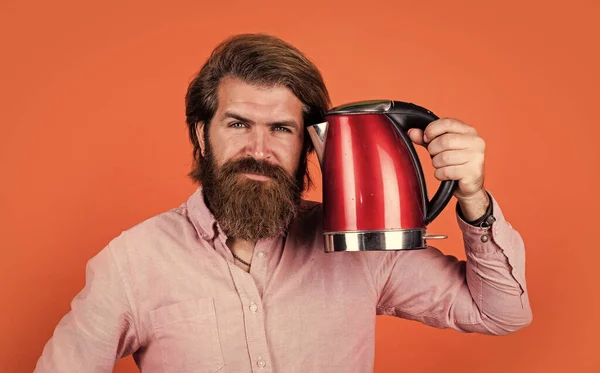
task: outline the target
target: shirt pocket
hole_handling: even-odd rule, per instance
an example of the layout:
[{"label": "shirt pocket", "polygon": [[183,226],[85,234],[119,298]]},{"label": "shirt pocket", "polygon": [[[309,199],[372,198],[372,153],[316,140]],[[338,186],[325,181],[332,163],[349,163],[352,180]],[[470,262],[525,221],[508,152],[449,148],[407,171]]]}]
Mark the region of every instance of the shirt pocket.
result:
[{"label": "shirt pocket", "polygon": [[216,316],[213,298],[203,298],[194,300],[175,303],[150,311],[150,317],[154,333],[162,353],[163,366],[166,373],[205,372],[215,373],[225,365],[219,338]]}]

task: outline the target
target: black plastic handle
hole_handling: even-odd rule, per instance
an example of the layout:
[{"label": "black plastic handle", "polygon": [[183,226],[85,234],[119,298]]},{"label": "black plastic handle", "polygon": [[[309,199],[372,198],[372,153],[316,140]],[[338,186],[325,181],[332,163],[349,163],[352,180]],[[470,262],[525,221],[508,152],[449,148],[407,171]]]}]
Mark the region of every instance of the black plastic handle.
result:
[{"label": "black plastic handle", "polygon": [[440,118],[434,114],[434,113],[424,108],[411,103],[396,101],[392,101],[391,107],[385,111],[387,115],[402,133],[412,157],[420,179],[423,189],[423,197],[426,202],[426,209],[425,224],[429,224],[440,214],[450,201],[457,186],[458,182],[454,180],[448,180],[442,181],[432,199],[428,200],[426,185],[421,164],[412,142],[407,134],[408,130],[414,128],[423,130],[432,122]]}]

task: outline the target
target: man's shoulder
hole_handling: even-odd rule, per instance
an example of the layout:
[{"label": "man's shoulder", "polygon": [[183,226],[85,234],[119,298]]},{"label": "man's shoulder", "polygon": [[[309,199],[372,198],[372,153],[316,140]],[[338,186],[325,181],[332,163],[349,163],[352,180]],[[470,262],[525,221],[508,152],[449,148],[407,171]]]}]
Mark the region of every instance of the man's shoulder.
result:
[{"label": "man's shoulder", "polygon": [[307,221],[320,222],[321,220],[319,217],[322,213],[323,206],[321,202],[305,199],[302,199],[299,205],[298,214],[298,220],[302,221],[303,224],[306,224]]},{"label": "man's shoulder", "polygon": [[182,225],[186,226],[187,225],[192,226],[188,213],[187,205],[184,203],[176,207],[162,212],[148,218],[134,225],[125,231],[135,236],[136,234],[145,235],[152,232],[163,232],[166,230],[179,229]]},{"label": "man's shoulder", "polygon": [[173,239],[181,239],[186,236],[192,235],[196,236],[196,231],[189,217],[187,208],[185,203],[174,208],[159,213],[139,222],[122,231],[119,236],[115,237],[111,242],[112,246],[118,249],[139,247],[143,246],[148,247],[158,243]]},{"label": "man's shoulder", "polygon": [[303,212],[310,212],[315,210],[321,208],[322,204],[321,202],[311,200],[307,199],[301,199],[300,204],[300,211]]}]

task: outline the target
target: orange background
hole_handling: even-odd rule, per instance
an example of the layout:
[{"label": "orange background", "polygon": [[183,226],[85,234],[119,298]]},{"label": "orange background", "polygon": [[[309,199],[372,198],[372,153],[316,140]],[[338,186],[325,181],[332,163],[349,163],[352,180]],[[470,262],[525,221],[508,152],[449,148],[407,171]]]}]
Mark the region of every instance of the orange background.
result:
[{"label": "orange background", "polygon": [[[600,258],[597,235],[599,178],[598,115],[600,10],[597,1],[504,1],[490,6],[481,1],[410,1],[326,2],[322,0],[287,3],[280,1],[170,1],[161,6],[149,2],[21,1],[3,1],[1,6],[0,113],[0,232],[2,251],[0,266],[0,372],[30,372],[59,319],[68,311],[70,301],[84,284],[85,262],[124,229],[183,202],[195,188],[186,176],[192,154],[184,121],[184,97],[186,86],[217,42],[234,33],[260,31],[277,35],[301,48],[321,69],[335,104],[374,98],[389,98],[416,102],[443,116],[453,116],[475,126],[487,142],[487,186],[498,199],[511,224],[523,235],[527,250],[527,275],[534,317],[532,326],[507,337],[468,335],[392,318],[378,318],[375,372],[599,372]],[[435,242],[442,251],[464,258],[452,203],[432,225],[429,232],[449,234],[449,240]],[[428,157],[420,150],[431,192],[437,187]],[[130,357],[118,363],[116,373],[137,371]],[[309,197],[320,201],[320,181]],[[313,175],[320,175],[313,163]]]}]

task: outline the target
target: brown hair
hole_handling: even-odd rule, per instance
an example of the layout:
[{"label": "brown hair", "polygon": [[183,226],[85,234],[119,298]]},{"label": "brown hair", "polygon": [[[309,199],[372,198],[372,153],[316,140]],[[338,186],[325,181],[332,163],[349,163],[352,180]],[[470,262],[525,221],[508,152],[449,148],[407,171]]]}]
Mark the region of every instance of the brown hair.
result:
[{"label": "brown hair", "polygon": [[[305,55],[292,45],[274,36],[265,34],[239,34],[226,39],[215,48],[197,75],[189,85],[185,99],[186,111],[186,120],[193,148],[194,168],[189,177],[200,182],[200,160],[202,156],[195,128],[199,122],[207,127],[218,107],[217,92],[220,80],[227,76],[235,77],[248,83],[263,86],[284,86],[290,89],[304,105],[304,127],[323,121],[330,104],[330,98],[322,77],[318,69]],[[303,172],[307,183],[311,184],[306,163],[308,155],[313,149],[310,137],[305,134],[303,155],[300,160],[299,171]],[[206,141],[209,128],[205,128],[205,139]]]}]

